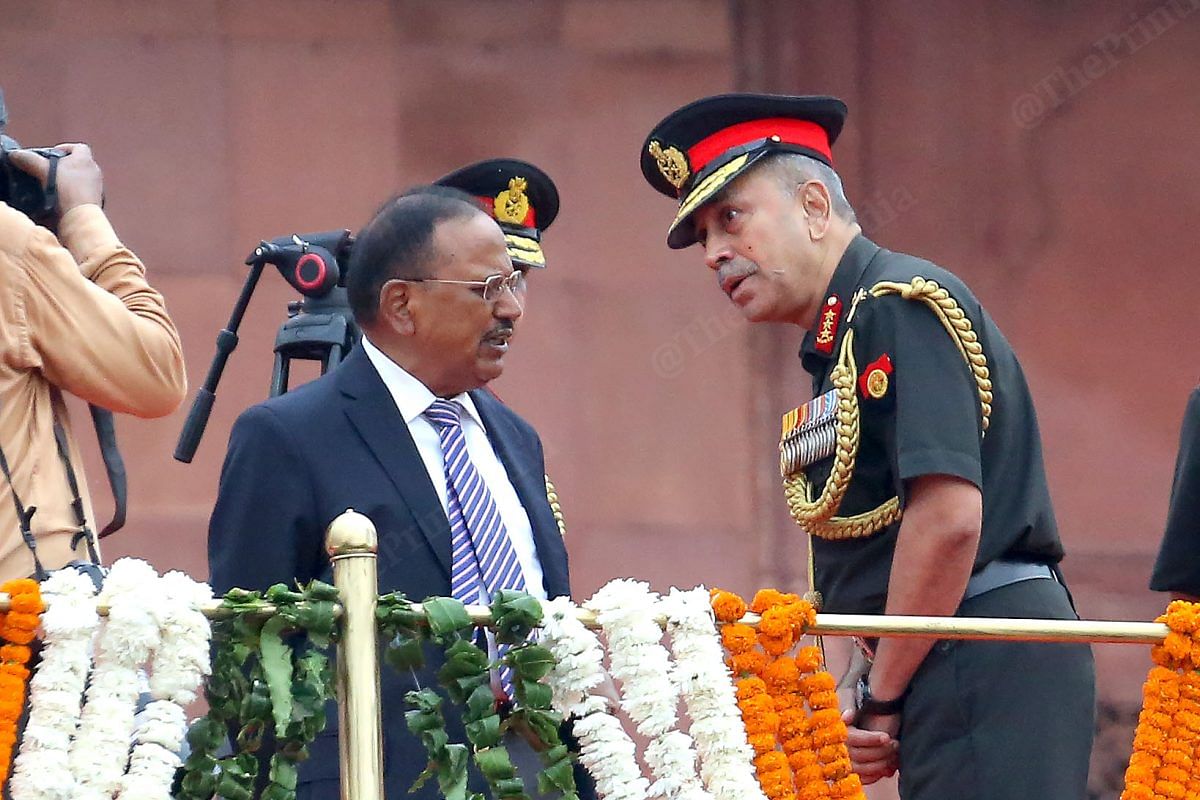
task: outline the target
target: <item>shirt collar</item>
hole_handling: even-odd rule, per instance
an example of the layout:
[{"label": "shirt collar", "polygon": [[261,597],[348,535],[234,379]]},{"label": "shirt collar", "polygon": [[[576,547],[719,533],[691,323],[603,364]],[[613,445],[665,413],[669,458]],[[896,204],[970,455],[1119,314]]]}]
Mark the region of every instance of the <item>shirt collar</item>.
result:
[{"label": "shirt collar", "polygon": [[812,330],[806,333],[800,351],[800,357],[806,370],[814,374],[821,371],[836,351],[837,343],[843,333],[843,323],[852,306],[854,293],[860,286],[867,267],[881,248],[860,233],[852,240],[843,254],[822,298],[822,309],[837,308],[834,324],[834,341],[827,352],[818,347],[817,340],[821,330],[822,319],[820,312]]},{"label": "shirt collar", "polygon": [[[406,424],[410,424],[424,413],[437,397],[417,378],[400,366],[370,341],[365,334],[361,337],[363,348],[392,397]],[[447,399],[460,403],[469,417],[482,429],[486,430],[481,417],[470,395],[465,392]]]}]

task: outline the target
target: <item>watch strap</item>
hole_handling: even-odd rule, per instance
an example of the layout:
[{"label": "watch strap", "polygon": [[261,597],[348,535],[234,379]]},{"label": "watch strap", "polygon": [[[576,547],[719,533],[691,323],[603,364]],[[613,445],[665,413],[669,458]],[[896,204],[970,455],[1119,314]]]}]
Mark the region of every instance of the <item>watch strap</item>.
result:
[{"label": "watch strap", "polygon": [[880,700],[873,698],[864,699],[860,704],[858,712],[859,716],[890,716],[899,714],[903,708],[905,698],[903,695],[899,697],[891,700]]},{"label": "watch strap", "polygon": [[872,694],[869,678],[869,672],[860,677],[856,691],[856,718],[860,719],[865,716],[892,716],[901,713],[907,694],[907,689],[899,697],[889,700],[882,700],[875,698]]}]

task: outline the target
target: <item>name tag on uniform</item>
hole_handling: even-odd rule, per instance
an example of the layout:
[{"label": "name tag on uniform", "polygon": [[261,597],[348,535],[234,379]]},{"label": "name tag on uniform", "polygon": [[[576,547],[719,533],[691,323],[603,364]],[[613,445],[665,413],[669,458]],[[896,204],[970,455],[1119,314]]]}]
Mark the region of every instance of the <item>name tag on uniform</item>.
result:
[{"label": "name tag on uniform", "polygon": [[812,464],[834,454],[836,441],[836,415],[838,403],[836,390],[830,390],[784,415],[782,421],[782,433],[780,443],[780,461],[781,475],[787,477]]}]

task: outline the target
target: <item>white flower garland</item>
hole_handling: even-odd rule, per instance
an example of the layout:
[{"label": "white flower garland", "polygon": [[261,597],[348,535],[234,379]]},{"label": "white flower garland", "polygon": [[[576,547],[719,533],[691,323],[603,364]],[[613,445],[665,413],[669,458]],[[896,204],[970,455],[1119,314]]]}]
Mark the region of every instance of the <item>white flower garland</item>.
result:
[{"label": "white flower garland", "polygon": [[605,800],[645,800],[649,793],[649,782],[641,773],[636,760],[636,747],[618,719],[610,713],[610,700],[590,693],[605,682],[602,648],[597,637],[577,619],[578,607],[566,596],[543,602],[544,620],[541,642],[554,654],[555,664],[547,678],[553,693],[553,706],[565,716],[574,716],[573,732],[580,742],[580,762],[595,779],[597,796]]},{"label": "white flower garland", "polygon": [[211,673],[211,655],[210,651],[211,627],[201,608],[213,600],[212,588],[205,583],[196,581],[182,572],[171,571],[159,578],[169,601],[159,616],[161,643],[154,656],[150,681],[150,690],[155,699],[167,699],[183,707],[195,701],[203,679]]},{"label": "white flower garland", "polygon": [[182,763],[179,755],[187,730],[185,706],[196,699],[196,691],[203,677],[210,672],[209,647],[211,627],[198,606],[212,597],[211,588],[179,572],[170,572],[158,579],[158,602],[153,610],[158,623],[160,639],[153,658],[149,686],[153,700],[137,717],[133,748],[127,773],[122,780],[118,800],[167,800],[175,772]]},{"label": "white flower garland", "polygon": [[170,800],[170,790],[175,772],[183,764],[179,754],[179,747],[186,732],[187,723],[184,709],[168,700],[154,700],[138,715],[139,719],[133,738],[134,744],[127,771],[121,779],[118,797],[122,800]]},{"label": "white flower garland", "polygon": [[[179,755],[187,730],[185,706],[195,700],[197,689],[210,668],[209,644],[211,629],[199,606],[213,597],[210,587],[176,571],[160,577],[147,563],[134,559],[121,559],[111,568],[98,599],[90,578],[70,568],[54,572],[42,586],[49,605],[42,619],[46,642],[41,661],[30,683],[30,716],[10,784],[13,800],[132,800],[169,800],[174,775],[181,762]],[[141,667],[153,656],[148,687],[154,700],[134,717],[139,694],[146,683]],[[96,631],[100,631],[96,664],[82,704]],[[102,622],[96,612],[97,602],[109,605],[108,618]]]},{"label": "white flower garland", "polygon": [[668,596],[661,599],[659,609],[667,618],[670,647],[675,658],[675,677],[684,699],[687,712],[692,721],[690,729],[700,755],[700,774],[705,786],[716,800],[766,800],[753,770],[754,752],[748,742],[736,697],[736,689],[725,661],[707,589],[698,587],[685,591],[673,588]]},{"label": "white flower garland", "polygon": [[663,633],[656,619],[658,597],[645,582],[616,578],[600,589],[584,606],[595,611],[608,642],[611,673],[621,684],[621,706],[634,722],[639,732],[650,740],[645,751],[646,761],[655,779],[651,792],[671,800],[711,800],[711,796],[701,783],[696,771],[696,754],[691,736],[676,729],[679,692],[672,680],[673,670],[669,653],[662,643]]},{"label": "white flower garland", "polygon": [[72,568],[54,571],[40,587],[47,606],[41,621],[46,640],[39,663],[30,682],[30,713],[8,787],[12,800],[73,800],[76,784],[69,765],[70,745],[80,719],[83,694],[91,662],[92,639],[99,622],[94,584],[90,578]]},{"label": "white flower garland", "polygon": [[157,589],[158,576],[147,563],[133,559],[121,559],[111,568],[100,594],[100,602],[109,605],[108,617],[102,625],[95,668],[88,688],[77,736],[70,750],[70,765],[79,785],[74,800],[110,800],[118,789],[128,762],[139,686],[138,671],[158,642],[158,623],[151,611],[162,602]]}]

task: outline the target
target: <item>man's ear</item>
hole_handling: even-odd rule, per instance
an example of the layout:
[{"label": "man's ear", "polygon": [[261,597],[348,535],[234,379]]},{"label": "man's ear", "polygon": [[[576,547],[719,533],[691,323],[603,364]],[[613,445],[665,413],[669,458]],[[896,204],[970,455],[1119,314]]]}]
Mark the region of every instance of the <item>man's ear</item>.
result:
[{"label": "man's ear", "polygon": [[411,302],[414,297],[411,283],[398,279],[393,279],[384,283],[380,290],[379,299],[379,308],[376,322],[402,336],[411,336],[415,331]]},{"label": "man's ear", "polygon": [[800,186],[797,197],[805,216],[811,238],[814,242],[822,239],[829,227],[832,213],[832,203],[828,188],[821,181],[810,180]]}]

